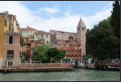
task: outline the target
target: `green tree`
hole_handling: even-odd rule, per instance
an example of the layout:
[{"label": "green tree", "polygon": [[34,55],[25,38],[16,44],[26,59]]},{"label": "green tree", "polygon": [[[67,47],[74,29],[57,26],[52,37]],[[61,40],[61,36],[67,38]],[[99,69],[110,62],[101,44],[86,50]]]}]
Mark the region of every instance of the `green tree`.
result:
[{"label": "green tree", "polygon": [[65,57],[65,50],[59,50],[56,48],[50,48],[48,51],[48,59],[49,61],[52,60],[54,61],[55,59],[55,61]]},{"label": "green tree", "polygon": [[[114,30],[114,34],[117,38],[118,37],[119,40],[118,41],[119,44],[117,44],[118,49],[120,50],[120,6],[119,1],[115,1],[115,3],[113,3],[113,9],[111,17],[111,22],[110,23],[112,27],[112,29]],[[117,52],[117,53],[119,56],[120,58],[120,51]]]},{"label": "green tree", "polygon": [[119,45],[118,40],[119,42],[118,38],[113,35],[113,31],[111,27],[110,23],[107,19],[105,20],[104,20],[100,22],[99,23],[99,24],[94,26],[94,28],[90,30],[86,33],[86,38],[87,36],[86,41],[87,39],[86,44],[86,49],[88,54],[91,54],[95,57],[99,57],[97,58],[103,57],[107,54],[111,54],[112,59],[114,56],[119,50],[116,45]]},{"label": "green tree", "polygon": [[120,39],[120,6],[119,1],[115,1],[115,3],[113,3],[113,9],[111,17],[111,22],[110,23],[114,31],[114,35]]},{"label": "green tree", "polygon": [[33,55],[32,59],[35,60],[41,61],[46,60],[47,60],[47,53],[49,48],[50,50],[51,46],[46,44],[41,44],[43,45],[36,45],[38,46],[34,49],[32,55],[33,53]]}]

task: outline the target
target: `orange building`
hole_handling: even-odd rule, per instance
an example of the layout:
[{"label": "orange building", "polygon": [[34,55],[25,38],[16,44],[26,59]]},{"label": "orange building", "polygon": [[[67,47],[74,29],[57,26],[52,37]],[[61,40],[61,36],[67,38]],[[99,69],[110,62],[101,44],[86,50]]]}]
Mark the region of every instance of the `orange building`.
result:
[{"label": "orange building", "polygon": [[66,51],[65,55],[66,54],[65,58],[68,58],[73,60],[74,61],[77,59],[81,59],[81,44],[75,41],[71,40],[56,40],[55,44],[52,46],[55,47],[60,50],[65,50]]}]

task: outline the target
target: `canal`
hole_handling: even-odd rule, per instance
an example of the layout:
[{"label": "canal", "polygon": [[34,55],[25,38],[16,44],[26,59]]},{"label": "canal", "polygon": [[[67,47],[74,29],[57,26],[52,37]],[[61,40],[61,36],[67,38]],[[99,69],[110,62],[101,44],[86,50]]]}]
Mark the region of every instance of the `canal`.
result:
[{"label": "canal", "polygon": [[33,72],[19,73],[21,72],[17,73],[9,73],[5,74],[0,72],[0,81],[120,81],[120,71],[106,71],[98,70],[82,69],[78,69],[80,68],[76,69],[75,70],[74,72],[70,71],[60,72]]}]

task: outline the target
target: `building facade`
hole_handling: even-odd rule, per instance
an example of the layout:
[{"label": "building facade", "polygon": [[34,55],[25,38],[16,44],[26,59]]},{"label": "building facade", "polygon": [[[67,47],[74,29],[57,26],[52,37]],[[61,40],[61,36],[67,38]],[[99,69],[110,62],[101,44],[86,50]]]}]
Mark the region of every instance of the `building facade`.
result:
[{"label": "building facade", "polygon": [[[5,48],[3,47],[5,47],[4,42],[7,40],[3,38],[5,37],[5,34],[3,33],[8,32],[16,32],[19,33],[19,28],[18,27],[14,25],[14,21],[17,19],[15,17],[15,20],[12,19],[14,19],[14,15],[12,15],[8,14],[7,10],[6,12],[0,13],[0,68],[2,68],[2,64],[4,63],[5,65],[5,62],[3,60],[3,52]],[[14,28],[17,29],[18,29],[18,32],[16,29],[15,31]],[[7,47],[10,48],[10,46]],[[21,52],[17,53],[20,54],[20,53]],[[22,37],[21,40],[22,42]],[[17,55],[16,53],[15,55]],[[19,24],[18,25],[19,27]],[[19,42],[19,44],[20,44],[20,43]],[[6,53],[7,53],[7,52],[6,51]]]},{"label": "building facade", "polygon": [[[86,26],[83,21],[81,17],[77,26],[77,33],[68,32],[62,31],[52,30],[48,31],[51,33],[51,45],[54,47],[56,47],[61,50],[66,50],[66,58],[69,58],[73,60],[78,59],[82,59],[83,55],[87,54],[86,53],[86,47],[85,49],[86,45],[85,47],[86,43],[86,34],[85,36],[86,32]],[[63,46],[63,47],[61,46],[62,44]],[[57,47],[58,46],[60,47]],[[71,47],[68,47],[69,46]]]},{"label": "building facade", "polygon": [[[22,49],[22,44],[20,43],[22,43],[20,39],[22,38],[20,37],[22,37],[20,33],[14,32],[6,32],[8,31],[4,32],[4,41],[3,46],[4,44],[3,53],[2,64],[2,68],[4,68],[5,67],[5,63],[7,68],[11,67],[12,68],[18,68],[20,63],[21,63]],[[5,62],[6,60],[6,63]]]}]

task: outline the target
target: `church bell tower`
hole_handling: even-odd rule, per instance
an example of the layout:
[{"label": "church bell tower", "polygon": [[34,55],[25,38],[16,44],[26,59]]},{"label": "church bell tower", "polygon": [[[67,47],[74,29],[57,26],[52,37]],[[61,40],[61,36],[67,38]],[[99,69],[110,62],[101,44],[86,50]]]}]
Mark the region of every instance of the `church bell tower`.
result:
[{"label": "church bell tower", "polygon": [[77,27],[77,43],[78,41],[81,45],[81,57],[86,54],[86,34],[85,36],[86,32],[86,26],[83,21],[81,17],[80,19]]}]

